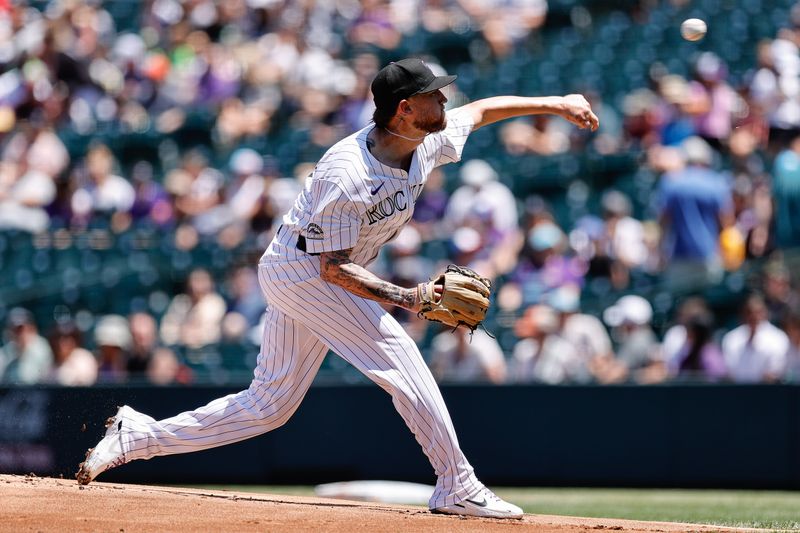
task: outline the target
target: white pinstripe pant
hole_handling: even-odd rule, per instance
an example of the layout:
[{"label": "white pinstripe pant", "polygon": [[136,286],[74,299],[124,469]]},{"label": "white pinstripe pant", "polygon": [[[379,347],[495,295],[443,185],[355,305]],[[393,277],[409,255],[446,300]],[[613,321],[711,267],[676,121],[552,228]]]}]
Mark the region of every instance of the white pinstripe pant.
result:
[{"label": "white pinstripe pant", "polygon": [[[296,262],[291,264],[292,276],[287,275],[289,265],[261,265],[259,269],[260,284],[270,305],[254,379],[247,390],[215,400],[201,408],[159,421],[142,414],[128,424],[135,430],[123,436],[127,454],[130,459],[148,459],[155,456],[202,450],[243,440],[272,430],[284,424],[299,406],[329,348],[352,364],[391,395],[395,407],[413,433],[433,466],[438,478],[435,491],[429,503],[431,508],[450,505],[475,496],[482,487],[460,449],[450,417],[438,388],[416,345],[395,319],[375,302],[358,297],[339,287],[321,280],[316,273],[316,263],[308,260],[298,271]],[[304,281],[296,282],[298,272],[308,276]]]}]

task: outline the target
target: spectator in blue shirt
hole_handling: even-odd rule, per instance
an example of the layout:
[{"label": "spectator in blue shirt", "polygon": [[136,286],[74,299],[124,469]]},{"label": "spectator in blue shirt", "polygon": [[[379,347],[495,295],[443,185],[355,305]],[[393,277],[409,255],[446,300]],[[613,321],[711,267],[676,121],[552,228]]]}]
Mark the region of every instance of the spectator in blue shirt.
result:
[{"label": "spectator in blue shirt", "polygon": [[662,178],[657,189],[657,201],[663,233],[663,249],[665,256],[667,278],[675,284],[684,284],[688,286],[716,281],[722,273],[719,245],[720,232],[734,222],[730,184],[724,175],[712,169],[713,151],[707,143],[698,137],[690,137],[681,144],[686,164],[683,169],[667,173]]}]

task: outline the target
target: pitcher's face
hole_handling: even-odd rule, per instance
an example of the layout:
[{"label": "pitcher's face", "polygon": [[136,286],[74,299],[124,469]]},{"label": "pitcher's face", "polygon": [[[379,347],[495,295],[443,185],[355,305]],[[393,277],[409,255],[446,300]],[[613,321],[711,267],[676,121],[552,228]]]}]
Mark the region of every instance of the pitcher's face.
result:
[{"label": "pitcher's face", "polygon": [[426,93],[423,93],[412,96],[407,100],[412,104],[414,112],[411,125],[427,133],[433,133],[441,131],[445,129],[447,122],[444,105],[448,101],[440,89]]}]

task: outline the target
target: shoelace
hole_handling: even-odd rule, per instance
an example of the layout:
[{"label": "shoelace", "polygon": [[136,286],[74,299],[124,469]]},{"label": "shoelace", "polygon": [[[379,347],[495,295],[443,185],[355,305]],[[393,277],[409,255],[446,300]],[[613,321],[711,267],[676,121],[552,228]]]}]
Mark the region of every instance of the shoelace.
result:
[{"label": "shoelace", "polygon": [[485,488],[484,492],[484,496],[488,499],[490,499],[494,501],[503,501],[496,494],[491,491]]}]

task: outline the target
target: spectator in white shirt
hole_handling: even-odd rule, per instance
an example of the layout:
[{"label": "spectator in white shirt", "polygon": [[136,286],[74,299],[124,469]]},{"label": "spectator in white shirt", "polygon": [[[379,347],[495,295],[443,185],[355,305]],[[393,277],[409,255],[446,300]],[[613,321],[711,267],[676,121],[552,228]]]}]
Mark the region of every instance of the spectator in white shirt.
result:
[{"label": "spectator in white shirt", "polygon": [[781,378],[785,370],[789,340],[786,334],[767,320],[767,308],[761,295],[753,294],[746,299],[742,309],[742,324],[725,335],[722,341],[723,356],[730,376],[735,383],[746,383],[773,382]]},{"label": "spectator in white shirt", "polygon": [[50,343],[54,357],[54,366],[51,370],[48,381],[66,386],[91,386],[96,382],[98,375],[98,362],[92,353],[83,347],[81,334],[76,325],[70,322],[58,324],[50,336]]},{"label": "spectator in white shirt", "polygon": [[528,308],[523,316],[515,325],[515,333],[521,339],[513,348],[513,380],[519,382],[538,382],[550,384],[559,384],[575,380],[575,369],[580,363],[575,347],[559,335],[559,318],[555,310],[546,305],[535,305]]},{"label": "spectator in white shirt", "polygon": [[53,364],[53,355],[47,340],[40,335],[32,313],[25,308],[14,308],[9,311],[7,319],[8,335],[6,344],[0,350],[0,382],[21,385],[27,385],[45,382]]},{"label": "spectator in white shirt", "polygon": [[105,144],[97,144],[90,148],[85,161],[86,179],[82,186],[74,192],[71,201],[72,210],[77,219],[86,221],[94,215],[100,213],[112,216],[117,215],[119,225],[127,225],[118,214],[123,214],[125,219],[135,200],[135,191],[129,181],[122,177],[112,173],[115,163],[113,154]]},{"label": "spectator in white shirt", "polygon": [[660,344],[651,326],[653,311],[652,307],[648,301],[639,295],[627,295],[622,297],[613,305],[606,309],[603,313],[603,320],[612,329],[612,336],[617,342],[616,361],[622,364],[627,371],[628,377],[639,383],[645,384],[659,382],[666,378],[666,367],[664,363]]},{"label": "spectator in white shirt", "polygon": [[187,282],[186,294],[177,294],[172,300],[161,322],[160,334],[162,342],[169,346],[180,345],[194,349],[217,343],[221,340],[221,323],[226,311],[226,303],[220,294],[216,291],[213,279],[208,271],[198,267],[190,273]]},{"label": "spectator in white shirt", "polygon": [[645,233],[643,224],[631,216],[632,210],[631,200],[623,193],[615,190],[610,190],[603,194],[601,202],[605,227],[606,252],[611,260],[610,271],[612,284],[617,288],[627,287],[629,283],[630,270],[638,269],[647,261],[649,253],[645,242]]}]

